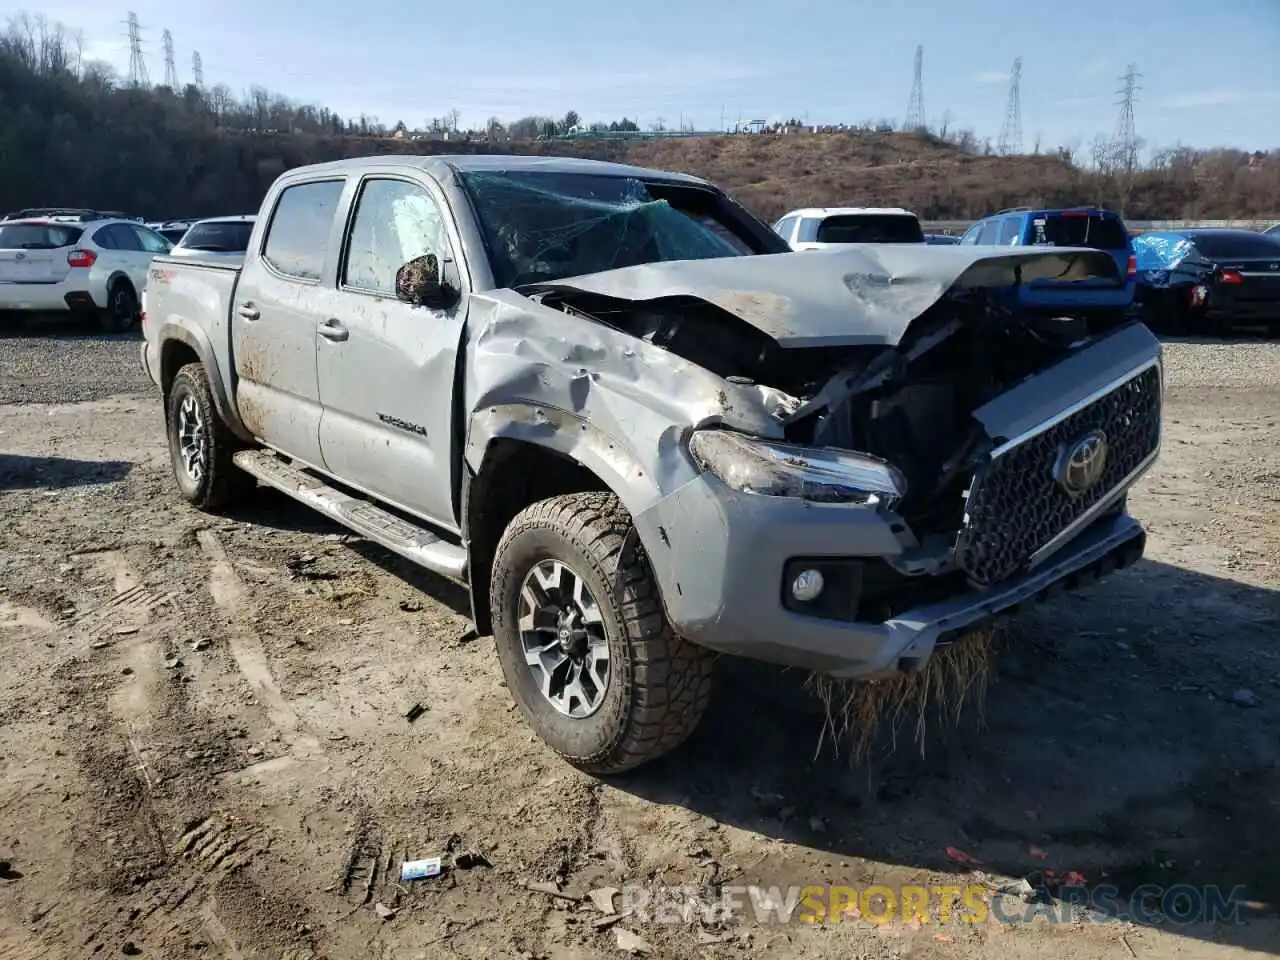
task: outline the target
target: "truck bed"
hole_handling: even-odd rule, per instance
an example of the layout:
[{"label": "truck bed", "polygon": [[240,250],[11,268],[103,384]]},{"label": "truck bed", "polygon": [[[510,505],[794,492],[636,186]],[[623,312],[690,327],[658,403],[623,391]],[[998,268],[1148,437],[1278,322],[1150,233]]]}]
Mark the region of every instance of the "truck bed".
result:
[{"label": "truck bed", "polygon": [[241,264],[202,258],[157,256],[151,262],[147,286],[142,299],[144,337],[152,343],[163,340],[163,327],[176,324],[190,333],[206,335],[215,361],[224,378],[228,389],[232,388],[234,367],[231,355],[231,310],[241,270]]}]

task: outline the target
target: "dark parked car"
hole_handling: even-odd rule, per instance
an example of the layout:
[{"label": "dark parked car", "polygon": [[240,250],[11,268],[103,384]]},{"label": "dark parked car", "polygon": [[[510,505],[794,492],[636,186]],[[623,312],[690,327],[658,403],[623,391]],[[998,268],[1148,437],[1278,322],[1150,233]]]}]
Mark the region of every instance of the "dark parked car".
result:
[{"label": "dark parked car", "polygon": [[1266,235],[1243,229],[1207,228],[1146,233],[1133,239],[1138,268],[1137,301],[1149,325],[1173,332],[1214,333],[1242,327],[1263,327],[1280,332],[1280,236]]}]

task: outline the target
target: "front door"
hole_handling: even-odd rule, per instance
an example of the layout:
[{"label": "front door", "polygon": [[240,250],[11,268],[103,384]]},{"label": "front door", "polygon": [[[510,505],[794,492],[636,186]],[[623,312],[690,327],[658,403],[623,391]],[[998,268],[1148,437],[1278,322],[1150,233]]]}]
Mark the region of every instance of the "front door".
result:
[{"label": "front door", "polygon": [[248,251],[231,307],[232,343],[237,380],[236,403],[243,422],[259,440],[314,467],[323,465],[319,444],[320,407],[316,365],[317,329],[326,307],[324,283],[332,274],[335,222],[346,180],[338,178],[289,184],[279,193],[259,249]]},{"label": "front door", "polygon": [[319,436],[325,468],[336,477],[448,529],[457,531],[452,495],[454,458],[453,401],[455,367],[466,304],[465,290],[457,305],[445,311],[411,306],[396,299],[396,273],[403,264],[426,253],[434,253],[442,264],[458,248],[450,237],[444,205],[434,189],[407,179],[372,175],[360,184],[330,309],[320,330],[317,365],[323,417]]}]

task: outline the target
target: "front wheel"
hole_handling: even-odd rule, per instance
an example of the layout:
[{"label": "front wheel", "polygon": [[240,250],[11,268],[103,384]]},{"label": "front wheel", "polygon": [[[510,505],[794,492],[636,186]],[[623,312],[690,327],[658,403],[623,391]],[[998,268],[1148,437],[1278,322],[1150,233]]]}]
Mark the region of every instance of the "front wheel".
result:
[{"label": "front wheel", "polygon": [[244,497],[257,484],[253,478],[236,467],[232,461],[237,445],[235,438],[217,413],[208,379],[202,364],[195,362],[182,367],[173,379],[166,405],[166,428],[173,472],[180,491],[187,500],[203,510],[214,511]]},{"label": "front wheel", "polygon": [[508,688],[535,733],[570,763],[592,774],[614,774],[635,768],[676,748],[695,730],[706,708],[711,689],[712,654],[674,634],[666,619],[655,580],[626,511],[613,494],[592,492],[563,495],[535,503],[517,515],[505,531],[495,554],[490,595],[494,638]]}]

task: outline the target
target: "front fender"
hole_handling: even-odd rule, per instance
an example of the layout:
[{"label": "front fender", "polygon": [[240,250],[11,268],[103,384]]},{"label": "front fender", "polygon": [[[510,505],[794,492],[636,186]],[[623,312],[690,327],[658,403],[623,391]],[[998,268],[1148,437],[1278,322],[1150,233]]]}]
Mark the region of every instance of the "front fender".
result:
[{"label": "front fender", "polygon": [[[555,407],[523,402],[492,405],[473,413],[467,433],[465,458],[473,472],[479,472],[486,452],[494,441],[503,439],[518,440],[565,456],[593,473],[618,497],[634,517],[657,501],[662,495],[653,473],[642,465],[628,442],[605,431],[585,417]],[[673,456],[681,457],[678,432],[673,426],[658,443],[657,460],[668,460]]]},{"label": "front fender", "polygon": [[185,345],[195,352],[204,368],[209,382],[216,411],[223,421],[237,437],[247,442],[253,442],[254,438],[244,425],[228,392],[228,386],[211,341],[207,333],[198,326],[171,320],[162,324],[157,332],[156,341],[160,348],[160,384],[166,396],[176,369],[168,369],[165,360],[166,344],[177,342]]}]

